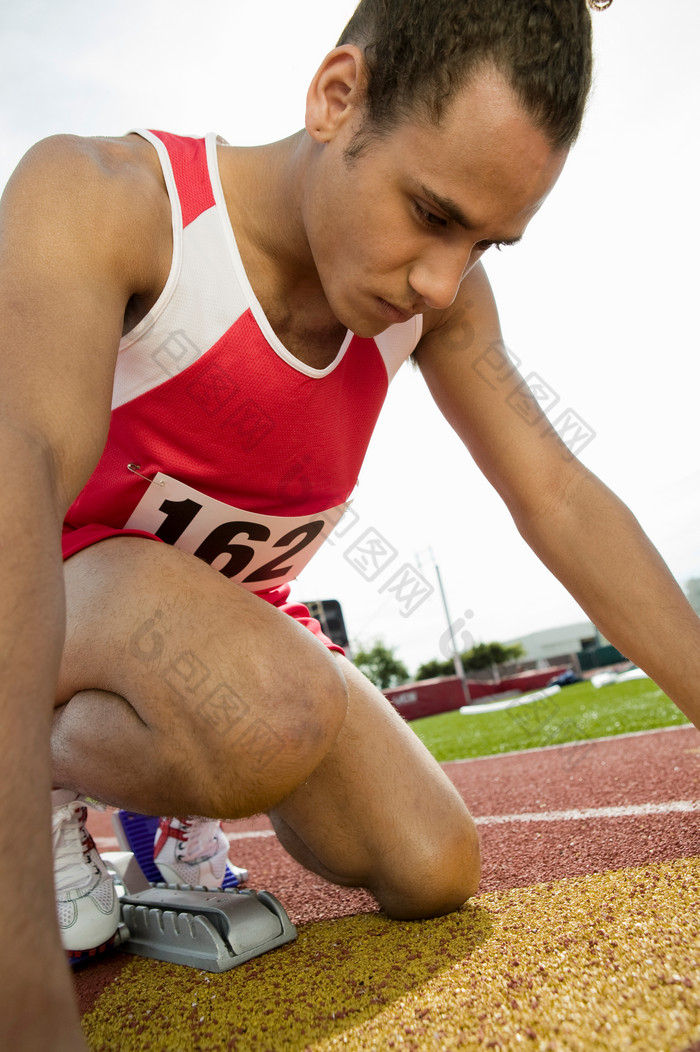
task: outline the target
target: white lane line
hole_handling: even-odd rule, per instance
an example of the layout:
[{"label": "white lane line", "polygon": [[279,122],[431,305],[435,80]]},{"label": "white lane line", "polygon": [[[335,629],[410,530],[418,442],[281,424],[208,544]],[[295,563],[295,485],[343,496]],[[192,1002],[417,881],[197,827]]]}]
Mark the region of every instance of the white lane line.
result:
[{"label": "white lane line", "polygon": [[258,830],[238,832],[229,832],[226,834],[230,842],[243,839],[256,838],[272,837],[276,835],[273,830],[262,829],[264,830]]},{"label": "white lane line", "polygon": [[[647,804],[555,811],[535,812],[485,816],[474,816],[475,823],[479,825],[505,824],[521,822],[558,822],[591,819],[603,819],[610,818],[700,812],[700,801],[680,800],[656,804],[651,803]],[[246,839],[267,838],[276,836],[274,831],[264,829],[238,832],[230,832],[226,834],[230,842]],[[95,836],[94,841],[99,852],[119,850],[116,838]]]},{"label": "white lane line", "polygon": [[120,850],[116,837],[93,836],[94,843],[99,853],[106,851],[111,852]]},{"label": "white lane line", "polygon": [[680,800],[657,804],[652,803],[639,805],[616,806],[560,811],[551,811],[489,816],[474,816],[475,824],[502,824],[520,822],[557,822],[597,818],[599,819],[681,813],[700,812],[700,801]]},{"label": "white lane line", "polygon": [[[237,832],[227,832],[227,837],[230,842],[246,839],[266,838],[275,836],[274,830],[257,830]],[[119,850],[119,846],[115,837],[101,836],[93,836],[98,852]]]},{"label": "white lane line", "polygon": [[[672,813],[683,813],[700,812],[700,801],[680,800],[657,804],[630,805],[570,810],[523,813],[473,817],[476,824],[502,824],[520,822],[564,821],[597,818],[631,817]],[[230,841],[252,838],[276,836],[273,830],[257,830],[226,834]]]}]

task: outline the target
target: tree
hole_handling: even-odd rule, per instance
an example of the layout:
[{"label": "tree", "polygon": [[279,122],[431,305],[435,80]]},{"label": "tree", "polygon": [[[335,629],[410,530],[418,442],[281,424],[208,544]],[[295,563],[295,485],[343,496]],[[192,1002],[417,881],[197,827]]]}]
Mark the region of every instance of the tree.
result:
[{"label": "tree", "polygon": [[[471,650],[465,652],[460,655],[465,672],[479,670],[502,664],[522,656],[524,652],[522,645],[518,643],[511,646],[507,646],[497,642],[476,644]],[[454,664],[451,658],[443,661],[432,660],[420,666],[415,677],[415,681],[441,676],[454,675]]]},{"label": "tree", "polygon": [[516,659],[524,654],[524,649],[520,643],[508,646],[496,642],[476,644],[472,649],[462,656],[462,660],[465,670],[478,670],[505,663]]},{"label": "tree", "polygon": [[376,640],[369,650],[362,648],[357,649],[354,655],[354,664],[374,685],[383,690],[406,682],[409,678],[408,670],[403,663],[395,657],[394,649],[387,647],[381,640]]},{"label": "tree", "polygon": [[419,681],[444,676],[453,675],[455,670],[453,660],[439,661],[434,659],[419,666],[414,680]]}]

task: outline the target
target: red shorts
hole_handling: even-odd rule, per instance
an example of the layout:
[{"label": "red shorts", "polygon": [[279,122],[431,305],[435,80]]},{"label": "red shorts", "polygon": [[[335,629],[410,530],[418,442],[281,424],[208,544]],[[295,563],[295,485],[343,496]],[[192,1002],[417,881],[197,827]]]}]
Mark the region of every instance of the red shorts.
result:
[{"label": "red shorts", "polygon": [[[132,529],[116,528],[100,524],[88,524],[77,528],[64,526],[62,536],[62,548],[64,561],[79,551],[107,538],[118,536],[140,536],[162,543],[162,539],[143,531]],[[300,603],[288,602],[290,587],[287,583],[276,588],[256,593],[261,598],[293,618],[313,633],[329,650],[344,654],[344,650],[332,641],[324,634],[318,621],[311,616],[307,607]]]}]

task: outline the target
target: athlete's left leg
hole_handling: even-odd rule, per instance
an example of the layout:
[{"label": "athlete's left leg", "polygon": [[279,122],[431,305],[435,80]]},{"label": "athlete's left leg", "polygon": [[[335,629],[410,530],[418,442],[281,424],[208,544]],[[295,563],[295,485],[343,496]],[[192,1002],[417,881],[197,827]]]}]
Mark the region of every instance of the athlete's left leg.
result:
[{"label": "athlete's left leg", "polygon": [[340,884],[367,886],[390,915],[409,918],[449,912],[475,892],[480,874],[477,830],[457,792],[422,744],[379,692],[347,660],[333,657],[307,630],[189,554],[149,540],[129,537],[106,540],[77,554],[66,564],[67,628],[52,740],[55,784],[129,809],[151,813],[233,817],[273,810],[280,839],[303,864]]},{"label": "athlete's left leg", "polygon": [[301,863],[337,885],[367,887],[391,916],[407,919],[439,915],[457,908],[477,890],[480,873],[480,856],[477,830],[459,794],[418,738],[377,689],[344,658],[339,658],[348,688],[349,703],[345,723],[330,752],[305,783],[269,814],[284,847]]}]

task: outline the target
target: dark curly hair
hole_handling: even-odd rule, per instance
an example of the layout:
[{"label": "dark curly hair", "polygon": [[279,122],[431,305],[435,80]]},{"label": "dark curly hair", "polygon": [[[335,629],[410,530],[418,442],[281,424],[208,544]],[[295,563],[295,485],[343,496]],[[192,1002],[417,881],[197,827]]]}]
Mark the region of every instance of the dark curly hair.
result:
[{"label": "dark curly hair", "polygon": [[524,107],[555,148],[569,147],[578,136],[592,76],[590,7],[607,7],[613,0],[362,0],[337,43],[361,47],[367,67],[366,103],[367,122],[355,145],[355,156],[370,136],[385,134],[406,118],[422,111],[431,121],[439,123],[454,92],[466,84],[475,71],[490,63],[504,75]]}]

